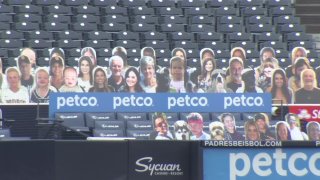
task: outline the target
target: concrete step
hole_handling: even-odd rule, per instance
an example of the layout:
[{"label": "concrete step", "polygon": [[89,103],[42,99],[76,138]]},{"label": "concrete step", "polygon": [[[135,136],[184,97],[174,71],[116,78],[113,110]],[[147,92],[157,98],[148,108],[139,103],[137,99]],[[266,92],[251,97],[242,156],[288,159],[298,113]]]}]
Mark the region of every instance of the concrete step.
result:
[{"label": "concrete step", "polygon": [[300,20],[301,24],[320,24],[320,14],[318,15],[297,15],[295,16],[300,17]]},{"label": "concrete step", "polygon": [[295,0],[295,4],[297,5],[302,4],[308,5],[306,4],[320,4],[320,1],[318,0]]},{"label": "concrete step", "polygon": [[316,4],[308,6],[303,5],[299,6],[296,5],[295,8],[295,13],[297,16],[302,15],[320,15],[320,0],[319,0],[319,4]]},{"label": "concrete step", "polygon": [[312,25],[308,24],[310,25],[305,25],[305,27],[306,33],[315,34],[319,34],[320,32],[320,23],[319,25],[315,24]]}]

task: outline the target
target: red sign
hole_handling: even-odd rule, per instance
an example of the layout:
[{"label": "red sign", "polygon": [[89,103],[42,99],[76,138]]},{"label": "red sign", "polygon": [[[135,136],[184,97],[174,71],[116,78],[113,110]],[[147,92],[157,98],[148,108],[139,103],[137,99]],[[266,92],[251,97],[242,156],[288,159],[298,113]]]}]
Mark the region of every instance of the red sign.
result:
[{"label": "red sign", "polygon": [[289,112],[292,113],[297,114],[299,118],[308,121],[315,121],[320,122],[320,106],[313,105],[315,106],[309,105],[290,105],[289,108]]}]

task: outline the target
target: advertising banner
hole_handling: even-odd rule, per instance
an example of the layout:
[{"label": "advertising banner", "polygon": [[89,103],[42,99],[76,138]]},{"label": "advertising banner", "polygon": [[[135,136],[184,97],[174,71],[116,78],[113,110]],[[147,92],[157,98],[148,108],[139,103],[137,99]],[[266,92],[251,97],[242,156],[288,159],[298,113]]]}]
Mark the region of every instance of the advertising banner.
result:
[{"label": "advertising banner", "polygon": [[320,106],[318,105],[290,105],[289,108],[289,112],[292,113],[297,114],[300,119],[306,121],[315,121],[320,122]]},{"label": "advertising banner", "polygon": [[320,152],[315,150],[314,148],[250,148],[232,148],[205,148],[203,151],[203,168],[204,180],[210,180],[214,179],[225,180],[254,180],[261,179],[284,180],[307,179],[314,180],[320,178]]},{"label": "advertising banner", "polygon": [[54,117],[54,112],[143,112],[220,112],[271,112],[271,95],[268,93],[223,93],[219,94],[215,93],[51,93],[50,98],[49,117]]},{"label": "advertising banner", "polygon": [[128,180],[188,180],[190,175],[190,143],[186,141],[182,142],[183,141],[129,141],[129,161],[128,170],[129,176]]}]

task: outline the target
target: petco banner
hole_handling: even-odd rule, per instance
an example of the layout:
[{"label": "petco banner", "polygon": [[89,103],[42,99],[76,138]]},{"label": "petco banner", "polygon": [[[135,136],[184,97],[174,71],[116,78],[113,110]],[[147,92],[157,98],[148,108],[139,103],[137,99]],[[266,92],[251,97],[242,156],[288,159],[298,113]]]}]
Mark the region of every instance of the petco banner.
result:
[{"label": "petco banner", "polygon": [[254,93],[247,93],[243,94],[237,93],[227,93],[225,94],[209,93],[135,93],[52,93],[50,96],[50,117],[53,117],[55,112],[271,112],[271,95],[263,93],[258,94]]},{"label": "petco banner", "polygon": [[262,179],[283,180],[308,179],[313,180],[320,179],[320,152],[312,148],[282,148],[284,149],[276,148],[277,149],[269,148],[262,149],[256,148],[215,148],[210,149],[204,149],[203,156],[203,166],[204,180],[210,180],[214,179],[225,180],[253,180]]}]

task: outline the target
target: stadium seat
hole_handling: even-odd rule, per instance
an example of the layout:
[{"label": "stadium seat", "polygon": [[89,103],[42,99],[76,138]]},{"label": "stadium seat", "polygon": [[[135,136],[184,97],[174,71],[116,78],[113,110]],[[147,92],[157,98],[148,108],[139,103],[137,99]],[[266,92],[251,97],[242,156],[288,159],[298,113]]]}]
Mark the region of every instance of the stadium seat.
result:
[{"label": "stadium seat", "polygon": [[53,33],[55,34],[55,38],[58,40],[82,40],[83,38],[82,32],[78,32],[66,30],[67,31],[61,31]]},{"label": "stadium seat", "polygon": [[97,60],[97,64],[100,66],[105,67],[109,67],[109,57],[98,57]]},{"label": "stadium seat", "polygon": [[180,47],[186,50],[188,49],[192,49],[194,50],[199,49],[198,44],[199,43],[195,43],[191,41],[173,41],[172,44],[172,48],[170,49],[174,49],[176,47]]},{"label": "stadium seat", "polygon": [[259,46],[261,50],[263,47],[271,47],[276,50],[280,50],[287,49],[286,47],[286,43],[284,43],[280,41],[267,41],[260,43]]},{"label": "stadium seat", "polygon": [[268,7],[272,7],[291,6],[292,1],[290,0],[266,0],[265,3],[266,6]]},{"label": "stadium seat", "polygon": [[44,26],[44,30],[49,31],[63,31],[67,29],[69,29],[68,24],[60,22],[47,22],[43,24]]},{"label": "stadium seat", "polygon": [[62,49],[67,48],[77,48],[82,47],[81,45],[81,41],[75,40],[65,40],[61,39],[56,41],[55,41],[53,45],[55,47],[64,48]]},{"label": "stadium seat", "polygon": [[94,6],[103,7],[110,6],[114,5],[113,6],[117,5],[117,1],[119,0],[90,0],[90,3],[89,4]]},{"label": "stadium seat", "polygon": [[243,32],[243,29],[241,25],[237,24],[221,24],[220,27],[219,25],[217,30],[218,32],[227,34],[228,33],[239,32]]},{"label": "stadium seat", "polygon": [[138,140],[148,140],[150,135],[152,131],[153,130],[127,130],[126,133],[127,137],[132,137]]},{"label": "stadium seat", "polygon": [[186,18],[183,16],[176,16],[172,15],[174,16],[163,16],[159,17],[159,23],[162,24],[187,24],[187,18]]},{"label": "stadium seat", "polygon": [[37,60],[37,65],[41,67],[48,67],[49,65],[49,60],[51,60],[47,57],[38,57]]},{"label": "stadium seat", "polygon": [[72,22],[75,23],[95,23],[100,24],[100,18],[97,16],[90,14],[79,14],[77,15],[72,17]]},{"label": "stadium seat", "polygon": [[239,9],[234,7],[223,6],[218,8],[217,8],[215,12],[215,15],[218,16],[239,16]]},{"label": "stadium seat", "polygon": [[199,7],[203,7],[205,6],[205,2],[203,1],[197,1],[190,0],[186,1],[179,1],[177,2],[177,6],[181,8],[186,8]]},{"label": "stadium seat", "polygon": [[81,57],[81,48],[70,48],[65,50],[65,54],[70,57]]},{"label": "stadium seat", "polygon": [[96,137],[110,137],[108,138],[117,137],[125,137],[124,131],[122,130],[106,130],[98,129],[100,130],[94,129],[93,132],[93,136]]},{"label": "stadium seat", "polygon": [[305,30],[304,26],[300,24],[282,24],[284,25],[280,25],[278,31],[279,33],[283,33],[298,32],[304,32]]},{"label": "stadium seat", "polygon": [[155,127],[153,127],[153,122],[148,120],[147,121],[145,120],[135,120],[133,121],[126,121],[126,126],[128,130],[151,130]]},{"label": "stadium seat", "polygon": [[239,16],[219,16],[221,17],[217,17],[217,22],[220,24],[242,24],[242,18]]},{"label": "stadium seat", "polygon": [[52,5],[43,7],[43,14],[59,14],[72,15],[72,10],[70,6],[65,6],[57,4],[56,5]]},{"label": "stadium seat", "polygon": [[135,16],[139,15],[143,15],[154,16],[155,14],[155,10],[153,8],[143,7],[145,6],[140,6],[138,7],[133,7],[129,9],[130,15]]},{"label": "stadium seat", "polygon": [[90,31],[97,31],[98,29],[97,25],[96,23],[84,22],[76,22],[78,23],[74,23],[72,24],[70,29],[74,31],[79,31],[83,32]]},{"label": "stadium seat", "polygon": [[185,30],[185,25],[179,24],[161,24],[160,27],[160,31],[163,32],[184,32]]},{"label": "stadium seat", "polygon": [[90,32],[83,32],[83,38],[86,40],[110,40],[108,41],[112,40],[112,33],[101,31],[92,31]]},{"label": "stadium seat", "polygon": [[140,59],[141,53],[140,55],[141,49],[138,47],[133,47],[135,48],[127,49],[127,56],[130,57],[136,57],[134,58],[139,57]]},{"label": "stadium seat", "polygon": [[115,32],[126,31],[127,29],[127,28],[126,24],[116,23],[103,23],[101,26],[101,30],[104,31],[111,32]]},{"label": "stadium seat", "polygon": [[309,41],[291,41],[293,42],[288,42],[288,49],[289,51],[293,49],[295,47],[299,47],[297,46],[304,47],[306,49],[315,49],[315,44],[313,42]]},{"label": "stadium seat", "polygon": [[227,34],[227,41],[230,42],[245,41],[251,41],[253,40],[252,35],[253,34],[242,32],[235,32]]},{"label": "stadium seat", "polygon": [[245,7],[247,8],[243,8],[241,12],[243,17],[254,16],[260,15],[261,16],[266,16],[268,13],[266,8],[260,7]]},{"label": "stadium seat", "polygon": [[183,40],[190,41],[194,40],[194,37],[192,33],[182,32],[171,32],[173,33],[169,33],[169,39],[174,41],[178,40],[176,41]]},{"label": "stadium seat", "polygon": [[[133,17],[132,18],[132,22],[134,23],[153,24],[159,24],[159,20],[157,19],[160,19],[156,16],[141,15],[137,15]],[[166,18],[168,18],[167,16]],[[175,19],[177,19],[176,17]]]},{"label": "stadium seat", "polygon": [[179,16],[183,16],[183,12],[181,8],[169,7],[158,7],[157,10],[157,14],[161,16],[173,16],[171,15]]},{"label": "stadium seat", "polygon": [[1,14],[0,22],[4,22],[11,23],[13,22],[13,15],[9,14]]},{"label": "stadium seat", "polygon": [[193,8],[189,8],[185,9],[185,16],[191,17],[194,16],[203,16],[212,17],[214,14],[210,8],[200,7],[191,7]]},{"label": "stadium seat", "polygon": [[[191,49],[185,48],[187,56],[187,57],[192,59],[199,58],[200,51],[198,49],[200,48],[195,48]],[[176,47],[178,47],[177,45]]]},{"label": "stadium seat", "polygon": [[120,5],[124,7],[133,7],[140,6],[144,6],[146,5],[145,0],[121,0],[117,3]]},{"label": "stadium seat", "polygon": [[283,24],[299,24],[300,22],[300,18],[292,15],[285,15],[281,16],[278,16],[274,17],[274,22],[276,25]]},{"label": "stadium seat", "polygon": [[79,66],[79,57],[70,57],[65,60],[66,62],[64,63],[68,66],[77,67]]},{"label": "stadium seat", "polygon": [[147,120],[147,114],[142,112],[140,113],[141,112],[134,113],[130,113],[118,112],[117,115],[117,120],[129,121],[134,120],[138,120],[140,121]]},{"label": "stadium seat", "polygon": [[197,41],[201,42],[204,41],[222,41],[223,39],[223,35],[220,33],[212,31],[209,31],[205,32],[201,32],[195,33],[197,38]]},{"label": "stadium seat", "polygon": [[31,22],[42,23],[42,16],[38,14],[29,14],[21,13],[20,15],[20,13],[15,15],[14,16],[13,20],[16,22]]},{"label": "stadium seat", "polygon": [[214,50],[229,50],[230,48],[228,43],[226,43],[218,41],[205,41],[202,45],[203,48],[210,48]]},{"label": "stadium seat", "polygon": [[[46,6],[55,5],[60,3],[60,0],[33,0],[33,3],[36,5],[42,6]],[[18,1],[20,0],[16,0]]]},{"label": "stadium seat", "polygon": [[125,130],[125,123],[124,121],[112,120],[94,120],[94,129],[99,130],[97,129],[113,130]]},{"label": "stadium seat", "polygon": [[63,121],[62,124],[68,127],[76,128],[79,127],[85,127],[85,124],[84,113],[79,112],[75,113],[77,112],[72,113],[71,111],[70,113],[64,112],[62,113],[58,112],[60,113],[55,113],[55,117],[58,121],[59,120]]},{"label": "stadium seat", "polygon": [[139,38],[139,33],[128,31],[121,31],[123,32],[119,32],[115,34],[115,39],[118,40],[128,40],[139,41],[140,37]]},{"label": "stadium seat", "polygon": [[127,49],[138,48],[140,48],[140,43],[134,40],[119,40],[114,42],[115,44],[115,46],[119,46],[123,47]]},{"label": "stadium seat", "polygon": [[251,24],[272,24],[272,18],[270,17],[258,15],[253,15],[255,16],[250,16],[245,18],[246,25]]},{"label": "stadium seat", "polygon": [[102,16],[100,17],[101,21],[101,23],[116,23],[125,24],[129,24],[129,18],[126,16],[116,14],[114,15],[110,15]]},{"label": "stadium seat", "polygon": [[[85,40],[87,41],[83,41],[83,48],[84,47],[91,47],[95,49],[104,48],[111,48],[111,42],[107,40]],[[78,46],[81,47],[82,47],[82,46]]]},{"label": "stadium seat", "polygon": [[34,40],[28,40],[24,41],[24,47],[31,47],[36,49],[39,48],[51,48],[52,46],[52,40],[36,39],[32,39]]},{"label": "stadium seat", "polygon": [[47,14],[49,15],[44,15],[43,18],[43,22],[46,23],[60,22],[61,23],[69,23],[67,24],[71,23],[71,16],[70,16],[63,14]]},{"label": "stadium seat", "polygon": [[112,55],[112,51],[108,48],[101,48],[99,49],[95,49],[98,57],[111,57]]},{"label": "stadium seat", "polygon": [[[39,30],[40,28],[40,27],[39,23],[31,22],[18,22],[13,24],[13,28],[12,28],[13,30],[22,31],[30,31]],[[3,28],[2,26],[1,28]],[[9,27],[8,29],[10,29]]]},{"label": "stadium seat", "polygon": [[99,7],[94,6],[82,5],[84,6],[74,7],[73,6],[74,11],[74,15],[82,14],[85,15],[100,15],[100,11]]},{"label": "stadium seat", "polygon": [[156,40],[152,40],[152,41],[149,40],[144,42],[144,47],[153,47],[155,49],[169,49],[170,45],[169,47],[169,42],[165,41]]},{"label": "stadium seat", "polygon": [[277,41],[282,40],[282,36],[280,34],[273,32],[265,32],[261,33],[254,35],[255,41],[259,43],[259,42],[270,41]]},{"label": "stadium seat", "polygon": [[68,6],[76,6],[87,5],[88,1],[89,0],[75,0],[77,1],[73,0],[61,0],[61,4]]},{"label": "stadium seat", "polygon": [[130,24],[130,27],[131,31],[138,32],[147,32],[154,31],[156,30],[155,25],[151,24],[143,23],[132,23],[134,24]]},{"label": "stadium seat", "polygon": [[[168,49],[155,49],[156,55],[156,57],[162,59],[163,61],[163,58],[167,58],[167,59],[171,57],[171,51]],[[166,61],[164,63],[166,66]]]},{"label": "stadium seat", "polygon": [[188,26],[188,31],[193,33],[206,32],[211,31],[215,31],[215,26],[206,24],[192,24]]},{"label": "stadium seat", "polygon": [[142,32],[141,35],[141,39],[145,41],[148,40],[160,40],[167,39],[167,37],[166,33],[156,32],[157,31],[153,31],[149,32]]},{"label": "stadium seat", "polygon": [[173,7],[175,6],[175,2],[174,1],[158,0],[149,0],[148,3],[150,7],[156,7],[154,8],[159,7]]},{"label": "stadium seat", "polygon": [[277,6],[275,7],[270,7],[269,10],[269,16],[275,17],[276,16],[289,15],[293,15],[294,10],[292,10],[294,9],[288,6]]},{"label": "stadium seat", "polygon": [[0,48],[19,48],[23,47],[23,44],[21,40],[15,39],[0,39]]},{"label": "stadium seat", "polygon": [[263,2],[264,4],[263,0],[253,0],[255,1],[249,0],[238,0],[237,3],[240,8],[247,7],[256,7],[263,6]]},{"label": "stadium seat", "polygon": [[201,63],[199,59],[197,58],[191,58],[187,60],[187,67],[194,68],[201,68]]},{"label": "stadium seat", "polygon": [[13,14],[14,12],[13,6],[5,5],[4,4],[0,6],[0,13],[3,14],[7,14],[5,13],[9,14]]},{"label": "stadium seat", "polygon": [[128,58],[128,65],[131,66],[138,68],[140,65],[140,58],[138,57],[132,57]]},{"label": "stadium seat", "polygon": [[312,39],[311,35],[304,32],[290,32],[292,33],[287,33],[284,35],[284,39],[289,42],[294,41],[310,41]]},{"label": "stadium seat", "polygon": [[245,49],[246,50],[255,50],[257,49],[256,44],[256,43],[249,41],[238,41],[231,43],[231,49],[235,47],[241,47]]},{"label": "stadium seat", "polygon": [[190,19],[190,23],[193,24],[203,24],[214,25],[215,23],[215,18],[213,17],[205,16],[199,15],[201,16],[193,16],[188,19]]},{"label": "stadium seat", "polygon": [[25,39],[29,40],[34,39],[40,39],[53,40],[54,38],[54,37],[53,33],[48,31],[39,30],[37,31],[32,31],[24,33],[24,35]]},{"label": "stadium seat", "polygon": [[15,12],[17,13],[21,13],[36,14],[42,14],[42,7],[30,4],[26,5],[15,6]]},{"label": "stadium seat", "polygon": [[24,39],[24,33],[23,33],[19,31],[16,31],[9,30],[5,31],[1,31],[0,34],[0,38],[3,39]]},{"label": "stadium seat", "polygon": [[207,2],[207,6],[210,7],[214,8],[225,7],[234,7],[235,5],[235,1],[233,0],[208,0]]},{"label": "stadium seat", "polygon": [[271,32],[275,31],[274,28],[274,26],[270,24],[251,24],[247,25],[247,32],[254,33],[258,33]]},{"label": "stadium seat", "polygon": [[120,15],[127,16],[128,14],[127,8],[113,5],[109,6],[102,8],[102,14],[107,15]]}]

